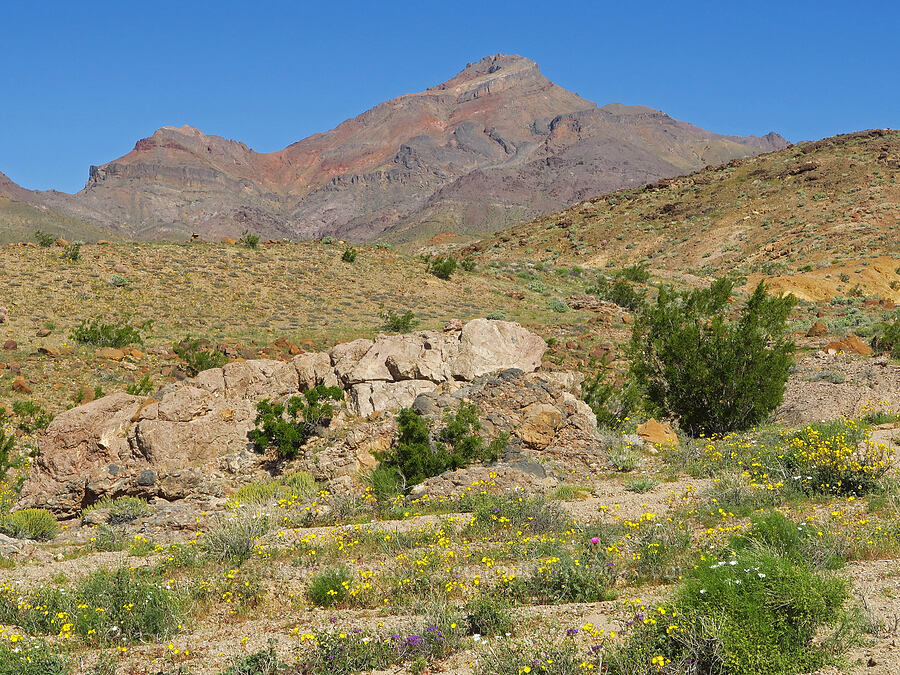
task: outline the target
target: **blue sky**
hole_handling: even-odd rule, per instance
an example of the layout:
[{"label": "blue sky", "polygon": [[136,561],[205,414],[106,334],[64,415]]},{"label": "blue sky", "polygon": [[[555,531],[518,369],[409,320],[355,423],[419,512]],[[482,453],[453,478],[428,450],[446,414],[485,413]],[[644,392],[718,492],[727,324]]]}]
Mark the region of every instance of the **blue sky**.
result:
[{"label": "blue sky", "polygon": [[535,59],[549,79],[601,105],[612,101],[648,105],[721,134],[762,134],[774,129],[793,142],[873,127],[900,127],[900,7],[894,2],[653,2],[400,2],[190,2],[104,2],[5,0],[0,7],[0,44],[6,66],[0,74],[0,170],[27,188],[78,191],[87,179],[88,167],[119,157],[160,126],[190,124],[206,132],[245,142],[259,152],[275,151],[314,132],[324,131],[382,101],[445,81],[470,62],[492,53],[515,53]]}]

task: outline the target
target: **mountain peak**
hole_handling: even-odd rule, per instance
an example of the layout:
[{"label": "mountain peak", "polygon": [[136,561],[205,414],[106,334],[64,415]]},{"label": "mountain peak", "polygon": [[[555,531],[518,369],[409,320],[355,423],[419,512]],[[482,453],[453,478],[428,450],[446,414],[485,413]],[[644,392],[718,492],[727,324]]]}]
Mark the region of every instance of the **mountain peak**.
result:
[{"label": "mountain peak", "polygon": [[476,62],[468,63],[462,71],[448,81],[431,88],[427,91],[440,91],[461,88],[468,88],[477,81],[480,86],[492,80],[504,79],[512,76],[518,79],[534,79],[548,82],[541,73],[537,63],[530,59],[518,55],[496,54],[491,56],[487,56]]}]

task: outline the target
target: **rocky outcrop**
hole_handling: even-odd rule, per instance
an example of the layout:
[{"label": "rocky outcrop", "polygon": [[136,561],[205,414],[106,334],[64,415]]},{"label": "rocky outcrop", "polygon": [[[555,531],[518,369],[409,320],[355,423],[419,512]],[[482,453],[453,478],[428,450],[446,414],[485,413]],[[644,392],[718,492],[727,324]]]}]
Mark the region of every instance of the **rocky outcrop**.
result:
[{"label": "rocky outcrop", "polygon": [[[346,432],[338,442],[327,439],[316,446],[317,460],[309,467],[318,475],[329,478],[353,474],[374,465],[374,453],[388,447],[394,429],[356,419],[409,405],[425,394],[456,395],[471,388],[473,397],[486,386],[477,378],[491,372],[508,373],[497,382],[509,382],[508,372],[527,374],[539,368],[545,345],[542,339],[514,323],[476,319],[455,330],[380,337],[337,345],[328,353],[303,353],[286,362],[265,359],[238,361],[203,372],[191,380],[166,387],[151,398],[140,398],[119,392],[59,414],[47,428],[33,472],[23,488],[19,507],[44,506],[63,516],[71,516],[103,496],[135,495],[176,500],[191,494],[220,495],[227,488],[228,474],[240,474],[248,464],[247,432],[254,427],[256,403],[265,398],[280,400],[320,384],[344,387],[348,414],[338,415]],[[574,376],[544,374],[534,393],[508,399],[517,416],[500,423],[499,411],[488,425],[512,429],[523,424],[522,441],[526,447],[548,449],[566,442],[560,434],[573,414],[585,415],[574,395],[560,392],[573,387]],[[545,388],[555,380],[558,396]],[[562,407],[553,408],[553,401],[563,395]],[[484,403],[492,411],[499,399]]]}]

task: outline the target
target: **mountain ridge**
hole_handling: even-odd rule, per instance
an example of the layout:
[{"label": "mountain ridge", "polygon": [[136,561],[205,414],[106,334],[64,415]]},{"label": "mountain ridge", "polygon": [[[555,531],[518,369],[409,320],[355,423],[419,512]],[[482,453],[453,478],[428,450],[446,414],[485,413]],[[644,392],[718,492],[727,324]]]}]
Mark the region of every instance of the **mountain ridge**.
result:
[{"label": "mountain ridge", "polygon": [[[122,236],[143,239],[183,238],[195,231],[208,238],[232,236],[247,228],[271,238],[317,238],[327,235],[359,241],[383,237],[414,237],[423,218],[468,236],[496,230],[496,222],[479,219],[478,210],[513,213],[526,218],[561,208],[583,197],[683,173],[710,164],[788,145],[781,136],[737,137],[713,134],[648,107],[611,104],[601,107],[549,81],[534,61],[520,56],[496,54],[466,65],[457,75],[422,92],[405,94],[383,102],[325,132],[314,134],[272,153],[258,153],[240,141],[205,134],[194,126],[162,126],[120,158],[90,168],[86,187],[74,194],[7,189],[18,199],[97,225]],[[459,203],[469,200],[472,207],[460,210]]]}]

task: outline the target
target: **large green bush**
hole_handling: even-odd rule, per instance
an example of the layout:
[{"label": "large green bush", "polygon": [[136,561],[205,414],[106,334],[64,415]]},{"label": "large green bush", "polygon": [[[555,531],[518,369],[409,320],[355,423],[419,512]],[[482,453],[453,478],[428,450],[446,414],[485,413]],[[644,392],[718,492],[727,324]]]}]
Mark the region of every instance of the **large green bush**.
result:
[{"label": "large green bush", "polygon": [[282,459],[292,459],[297,456],[302,445],[315,434],[317,427],[329,425],[334,412],[333,406],[329,401],[341,400],[344,392],[338,387],[329,387],[319,385],[299,396],[293,396],[283,403],[274,403],[266,398],[257,404],[256,428],[248,432],[248,438],[259,452],[272,447]]},{"label": "large green bush", "polygon": [[10,536],[20,538],[44,541],[52,539],[59,533],[59,525],[51,513],[45,509],[37,508],[28,508],[11,514],[0,519],[0,530]]},{"label": "large green bush", "polygon": [[486,446],[481,436],[477,433],[481,428],[478,416],[478,408],[474,405],[461,405],[456,413],[446,413],[443,426],[434,441],[425,418],[408,408],[401,410],[398,416],[398,433],[394,446],[388,451],[379,454],[378,458],[384,467],[394,467],[399,471],[407,488],[446,471],[461,468],[475,461],[495,461],[504,450],[507,442],[506,437],[499,437]]},{"label": "large green bush", "polygon": [[661,285],[656,303],[646,308],[636,319],[630,345],[631,375],[650,403],[662,413],[678,418],[680,426],[691,434],[728,432],[747,428],[765,419],[781,401],[793,359],[794,344],[786,337],[786,319],[796,300],[793,296],[777,297],[769,295],[762,281],[747,300],[735,321],[725,317],[732,299],[733,281],[719,278],[707,289],[678,292]]},{"label": "large green bush", "polygon": [[876,333],[873,338],[871,344],[874,351],[878,353],[886,353],[895,359],[900,359],[900,318],[896,318],[889,322],[885,322],[876,325],[875,329]]},{"label": "large green bush", "polygon": [[443,280],[448,280],[456,269],[457,265],[457,261],[451,257],[437,256],[429,260],[428,267],[428,272],[437,277]]},{"label": "large green bush", "polygon": [[221,351],[208,345],[207,341],[201,338],[193,338],[189,336],[173,346],[173,350],[185,363],[186,369],[189,375],[194,376],[203,371],[224,366],[228,361],[227,355]]}]

